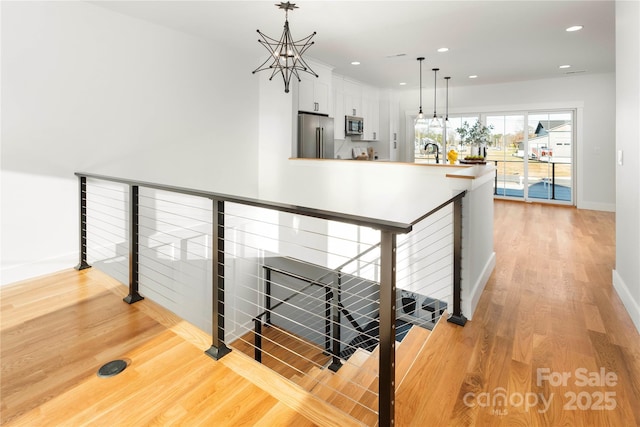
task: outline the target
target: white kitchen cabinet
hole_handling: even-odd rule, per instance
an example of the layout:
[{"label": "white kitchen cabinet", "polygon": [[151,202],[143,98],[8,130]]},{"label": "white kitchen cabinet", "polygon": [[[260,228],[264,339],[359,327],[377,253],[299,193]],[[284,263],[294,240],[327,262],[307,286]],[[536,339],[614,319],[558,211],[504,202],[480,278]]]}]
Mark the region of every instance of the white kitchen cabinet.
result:
[{"label": "white kitchen cabinet", "polygon": [[399,118],[400,106],[398,94],[394,92],[390,93],[389,106],[389,113],[388,117],[389,123],[389,158],[391,161],[395,161],[399,160]]},{"label": "white kitchen cabinet", "polygon": [[380,139],[380,115],[379,96],[378,89],[366,86],[363,87],[362,108],[364,123],[364,130],[363,139],[373,141]]},{"label": "white kitchen cabinet", "polygon": [[345,112],[344,97],[343,78],[340,76],[334,76],[332,79],[333,109],[332,114],[334,118],[334,139],[342,140],[345,139]]},{"label": "white kitchen cabinet", "polygon": [[308,73],[300,73],[301,80],[298,85],[297,95],[298,101],[298,110],[300,111],[324,114],[330,114],[331,110],[330,99],[332,72],[331,68],[315,63],[309,62],[310,67],[318,74],[318,78]]},{"label": "white kitchen cabinet", "polygon": [[345,79],[344,78],[343,84],[344,106],[345,115],[360,117],[364,116],[363,115],[362,106],[362,84]]}]

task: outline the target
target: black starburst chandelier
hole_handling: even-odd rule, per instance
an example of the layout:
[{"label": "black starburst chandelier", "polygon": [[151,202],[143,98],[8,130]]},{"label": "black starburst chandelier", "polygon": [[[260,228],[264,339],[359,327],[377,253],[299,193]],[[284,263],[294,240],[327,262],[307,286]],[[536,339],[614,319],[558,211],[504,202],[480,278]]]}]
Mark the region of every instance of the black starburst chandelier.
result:
[{"label": "black starburst chandelier", "polygon": [[289,86],[292,75],[300,81],[300,72],[305,72],[318,77],[301,56],[314,42],[310,40],[315,36],[316,32],[298,41],[294,41],[290,32],[288,20],[288,11],[298,8],[294,3],[286,2],[282,2],[274,5],[281,9],[285,9],[285,19],[284,30],[279,40],[274,39],[257,30],[262,39],[257,40],[269,51],[270,56],[257,68],[253,71],[253,75],[259,71],[270,70],[271,74],[269,80],[272,80],[275,75],[281,74],[285,84],[285,92],[289,93]]}]

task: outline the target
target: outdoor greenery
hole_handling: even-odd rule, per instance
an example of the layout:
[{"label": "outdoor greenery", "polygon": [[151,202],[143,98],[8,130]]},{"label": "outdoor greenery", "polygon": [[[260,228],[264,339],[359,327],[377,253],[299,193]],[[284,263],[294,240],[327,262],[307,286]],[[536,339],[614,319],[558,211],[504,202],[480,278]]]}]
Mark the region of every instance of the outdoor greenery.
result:
[{"label": "outdoor greenery", "polygon": [[465,121],[462,126],[456,129],[456,132],[459,134],[462,145],[479,144],[486,144],[490,141],[491,137],[491,130],[493,129],[493,125],[485,126],[479,121],[472,125]]}]

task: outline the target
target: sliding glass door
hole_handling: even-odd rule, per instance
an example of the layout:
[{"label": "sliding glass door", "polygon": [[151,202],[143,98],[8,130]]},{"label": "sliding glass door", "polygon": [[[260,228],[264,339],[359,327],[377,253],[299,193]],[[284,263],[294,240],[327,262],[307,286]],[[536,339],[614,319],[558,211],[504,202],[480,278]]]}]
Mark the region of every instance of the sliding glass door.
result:
[{"label": "sliding glass door", "polygon": [[486,161],[495,163],[497,171],[494,187],[494,194],[500,196],[525,198],[526,162],[524,146],[525,135],[524,128],[525,114],[505,114],[503,115],[486,115],[486,126],[493,126],[491,139],[488,144]]},{"label": "sliding glass door", "polygon": [[573,111],[562,111],[558,112],[532,112],[485,115],[486,125],[493,125],[492,138],[488,145],[487,160],[493,162],[497,169],[494,187],[494,195],[534,201],[546,200],[561,203],[573,203],[573,155],[575,142]]},{"label": "sliding glass door", "polygon": [[559,112],[555,113],[529,113],[528,118],[528,127],[534,131],[529,138],[528,144],[529,148],[528,197],[533,200],[538,199],[572,202],[573,172],[573,145],[574,137],[572,112]]}]

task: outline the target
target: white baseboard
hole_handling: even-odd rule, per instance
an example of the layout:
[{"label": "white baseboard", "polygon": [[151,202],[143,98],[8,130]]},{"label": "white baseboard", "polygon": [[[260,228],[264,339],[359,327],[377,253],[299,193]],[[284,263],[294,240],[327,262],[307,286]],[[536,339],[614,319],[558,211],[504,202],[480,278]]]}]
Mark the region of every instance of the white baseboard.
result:
[{"label": "white baseboard", "polygon": [[462,311],[465,316],[468,320],[471,320],[483,291],[496,265],[496,256],[495,252],[492,252],[480,275],[469,292],[463,292]]},{"label": "white baseboard", "polygon": [[628,312],[638,332],[640,332],[640,306],[637,300],[635,301],[627,285],[615,269],[612,272],[613,286]]},{"label": "white baseboard", "polygon": [[78,264],[78,253],[74,252],[53,258],[41,260],[31,263],[6,267],[2,268],[0,275],[0,286],[2,286],[29,279],[35,278],[41,276],[58,272],[67,269],[72,268]]},{"label": "white baseboard", "polygon": [[616,203],[609,203],[587,202],[578,202],[577,207],[579,209],[593,210],[611,212],[616,212]]}]

